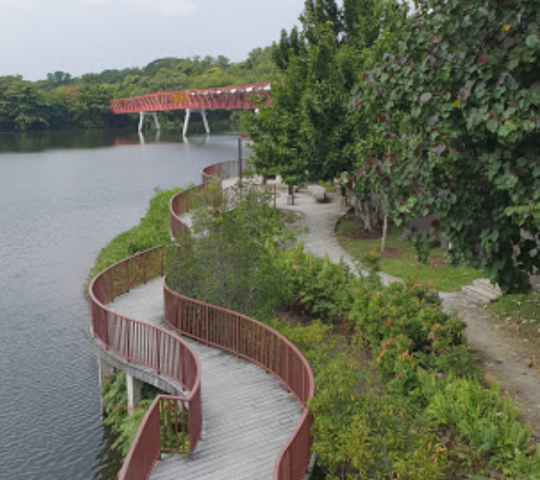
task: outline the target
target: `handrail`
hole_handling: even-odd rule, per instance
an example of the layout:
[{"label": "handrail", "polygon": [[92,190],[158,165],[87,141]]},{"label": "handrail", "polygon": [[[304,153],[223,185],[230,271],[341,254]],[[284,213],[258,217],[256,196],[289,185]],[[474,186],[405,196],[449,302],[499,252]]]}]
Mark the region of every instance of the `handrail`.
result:
[{"label": "handrail", "polygon": [[[163,246],[130,257],[104,270],[92,282],[89,289],[92,308],[92,328],[94,337],[101,342],[106,349],[132,362],[154,369],[157,375],[166,375],[179,385],[179,392],[184,389],[190,391],[187,397],[158,396],[147,413],[129,452],[119,476],[120,480],[143,480],[147,479],[155,463],[163,453],[175,453],[188,454],[193,452],[199,440],[202,428],[201,383],[201,371],[199,359],[188,345],[178,337],[160,328],[118,314],[104,306],[119,296],[128,292],[133,288],[163,275]],[[174,424],[166,420],[172,416],[177,420]]]},{"label": "handrail", "polygon": [[[315,387],[313,374],[309,363],[296,347],[283,336],[263,323],[238,313],[189,298],[173,292],[165,283],[164,287],[165,309],[165,321],[174,329],[180,333],[214,347],[222,349],[259,365],[278,378],[305,408],[304,412],[295,430],[275,462],[273,480],[300,480],[308,470],[310,459],[312,416],[306,407],[314,395]],[[190,228],[182,222],[181,215],[188,213],[193,203],[194,188],[175,195],[170,203],[171,232],[180,231],[188,233]],[[197,193],[214,180],[220,182],[238,175],[238,160],[210,166],[203,170],[203,185],[197,188]]]}]

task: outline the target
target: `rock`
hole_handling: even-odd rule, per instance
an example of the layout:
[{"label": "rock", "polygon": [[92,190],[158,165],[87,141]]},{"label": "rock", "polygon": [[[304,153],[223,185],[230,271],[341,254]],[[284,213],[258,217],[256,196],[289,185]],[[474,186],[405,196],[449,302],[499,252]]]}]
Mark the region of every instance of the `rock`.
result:
[{"label": "rock", "polygon": [[326,191],[324,187],[318,186],[314,186],[309,190],[311,190],[314,198],[318,203],[324,203],[326,200]]}]

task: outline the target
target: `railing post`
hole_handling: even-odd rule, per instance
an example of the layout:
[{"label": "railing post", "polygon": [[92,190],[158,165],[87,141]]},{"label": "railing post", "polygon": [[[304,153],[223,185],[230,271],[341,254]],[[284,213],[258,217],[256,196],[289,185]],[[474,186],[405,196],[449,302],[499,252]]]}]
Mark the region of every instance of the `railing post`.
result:
[{"label": "railing post", "polygon": [[160,369],[160,353],[159,334],[159,330],[156,329],[155,331],[156,335],[155,335],[156,355],[156,360],[157,364],[156,365],[157,369],[157,373],[159,376],[161,372]]},{"label": "railing post", "polygon": [[102,322],[104,327],[105,333],[104,337],[106,350],[109,350],[109,316],[107,312],[108,311],[103,310],[102,313],[104,317],[104,321]]},{"label": "railing post", "polygon": [[239,333],[240,325],[240,318],[237,314],[236,317],[236,344],[235,349],[237,353],[237,358],[239,358],[240,350],[239,345],[240,331]]},{"label": "railing post", "polygon": [[205,305],[206,326],[206,344],[208,347],[209,343],[209,306],[207,305]]},{"label": "railing post", "polygon": [[130,332],[129,334],[131,322],[126,322],[126,357],[128,362],[130,362],[131,358],[130,353]]},{"label": "railing post", "polygon": [[160,247],[161,271],[161,275],[163,278],[164,274],[164,246]]},{"label": "railing post", "polygon": [[287,388],[289,392],[291,391],[290,386],[290,372],[289,367],[290,369],[290,363],[289,354],[290,350],[289,346],[285,344],[286,348],[286,359],[285,357],[286,365],[286,380]]},{"label": "railing post", "polygon": [[114,292],[114,285],[112,275],[112,269],[111,267],[108,271],[108,278],[110,291],[109,292],[111,297],[110,298],[111,301],[114,301],[115,297]]},{"label": "railing post", "polygon": [[263,340],[264,356],[264,360],[265,372],[267,373],[269,372],[268,363],[268,342],[267,335],[268,337],[268,332],[265,327],[264,332]]}]

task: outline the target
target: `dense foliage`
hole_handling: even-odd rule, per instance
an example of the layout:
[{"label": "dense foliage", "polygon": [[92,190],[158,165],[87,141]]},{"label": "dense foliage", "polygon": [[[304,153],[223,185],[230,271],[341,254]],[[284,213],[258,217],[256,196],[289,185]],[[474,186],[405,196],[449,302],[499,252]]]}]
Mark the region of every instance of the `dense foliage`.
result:
[{"label": "dense foliage", "polygon": [[146,383],[142,384],[141,400],[135,411],[130,414],[128,411],[128,405],[126,381],[126,375],[123,373],[117,373],[106,381],[101,391],[106,411],[106,417],[103,424],[110,425],[117,435],[116,439],[112,446],[112,448],[120,452],[123,457],[127,455],[141,423],[148,409],[151,405],[153,400],[157,395],[158,391]]},{"label": "dense foliage", "polygon": [[540,66],[540,12],[537,1],[524,0],[512,2],[489,0],[418,0],[416,14],[404,23],[404,38],[394,55],[389,55],[368,75],[353,99],[362,115],[371,121],[364,128],[364,141],[360,143],[358,151],[364,176],[359,181],[378,179],[379,191],[389,198],[395,220],[402,221],[436,212],[441,214],[441,228],[452,245],[456,261],[463,258],[470,264],[482,268],[506,290],[527,289],[529,276],[540,264],[540,257],[535,253],[539,244],[540,206],[540,86],[537,73]]},{"label": "dense foliage", "polygon": [[243,313],[263,317],[270,315],[285,302],[289,295],[284,270],[275,260],[279,242],[286,238],[279,215],[268,204],[266,195],[246,185],[233,188],[222,196],[220,184],[209,186],[200,199],[200,204],[193,214],[193,235],[180,236],[169,250],[167,257],[167,282],[170,287],[184,295]]},{"label": "dense foliage", "polygon": [[[79,128],[83,129],[124,127],[137,121],[133,116],[116,116],[111,113],[108,102],[112,99],[163,91],[215,87],[276,79],[277,69],[272,57],[270,48],[262,49],[252,50],[244,62],[232,63],[225,57],[166,58],[154,61],[142,68],[131,68],[120,70],[107,70],[98,74],[86,74],[76,78],[65,72],[48,73],[47,80],[34,82],[26,81],[20,76],[0,77],[0,131],[18,131]],[[180,120],[180,112],[165,112],[161,115],[163,124]],[[212,112],[212,118],[228,118],[228,112]]]},{"label": "dense foliage", "polygon": [[283,32],[280,42],[274,46],[274,56],[282,74],[282,81],[274,83],[272,87],[272,105],[261,104],[259,115],[246,117],[244,126],[254,140],[255,164],[260,172],[267,175],[280,174],[288,185],[300,184],[307,179],[334,179],[339,172],[350,170],[354,160],[356,113],[347,108],[351,89],[361,76],[363,70],[370,67],[379,52],[391,47],[397,39],[393,26],[405,11],[399,2],[383,0],[346,0],[341,9],[334,0],[307,0],[301,18],[302,30],[294,28],[289,34]]}]

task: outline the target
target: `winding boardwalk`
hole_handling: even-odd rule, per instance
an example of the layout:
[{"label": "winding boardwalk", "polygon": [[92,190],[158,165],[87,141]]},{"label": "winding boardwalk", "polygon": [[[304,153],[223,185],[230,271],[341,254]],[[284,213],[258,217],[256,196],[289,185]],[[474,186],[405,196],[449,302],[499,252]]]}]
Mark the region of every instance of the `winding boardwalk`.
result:
[{"label": "winding boardwalk", "polygon": [[[203,427],[202,437],[194,454],[189,458],[177,456],[164,456],[163,460],[157,463],[150,477],[156,480],[190,479],[205,480],[226,480],[271,479],[276,459],[281,449],[293,432],[303,413],[303,408],[278,380],[253,363],[239,359],[222,351],[182,337],[192,348],[200,359],[202,369]],[[162,328],[178,335],[163,322],[163,279],[157,279],[133,290],[107,305],[112,311]]]}]

